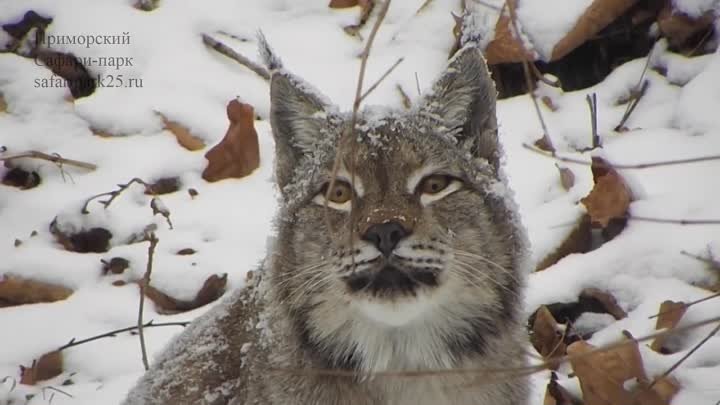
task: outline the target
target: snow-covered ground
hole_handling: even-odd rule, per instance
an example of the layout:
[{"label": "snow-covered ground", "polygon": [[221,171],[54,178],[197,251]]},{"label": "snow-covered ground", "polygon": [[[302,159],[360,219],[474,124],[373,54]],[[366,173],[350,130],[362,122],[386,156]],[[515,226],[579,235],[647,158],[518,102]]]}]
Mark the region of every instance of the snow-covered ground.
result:
[{"label": "snow-covered ground", "polygon": [[[68,342],[136,324],[139,289],[133,284],[114,286],[113,281],[139,279],[145,270],[148,243],[126,244],[128,237],[155,223],[159,240],[151,285],[176,298],[190,300],[210,275],[228,273],[228,289],[242,286],[244,275],[263,258],[275,207],[275,192],[272,184],[273,144],[268,121],[268,84],[253,72],[203,46],[201,33],[211,34],[252,59],[258,60],[254,34],[261,28],[287,67],[313,84],[345,110],[352,105],[363,42],[346,34],[342,27],[356,23],[359,9],[333,10],[323,1],[261,0],[194,2],[163,1],[152,13],[135,9],[130,0],[24,1],[0,0],[0,23],[17,22],[28,9],[54,18],[46,33],[54,36],[128,35],[129,44],[103,45],[54,44],[53,49],[87,58],[129,57],[133,66],[91,66],[91,74],[122,79],[133,87],[102,87],[90,97],[68,102],[69,89],[36,86],[52,73],[32,60],[0,53],[0,91],[8,106],[0,115],[0,144],[10,153],[34,150],[97,164],[93,172],[39,160],[15,161],[43,178],[39,187],[27,190],[0,185],[0,284],[7,274],[68,286],[75,292],[65,301],[0,308],[0,403],[116,404],[143,371],[137,335],[126,333],[64,350],[63,374],[36,386],[19,385],[20,367]],[[621,133],[613,132],[627,105],[618,103],[636,86],[646,60],[634,60],[616,69],[605,81],[589,89],[568,93],[543,88],[558,108],[554,113],[541,104],[554,145],[561,154],[583,158],[576,150],[590,146],[590,120],[585,94],[597,93],[599,130],[605,159],[617,164],[634,164],[720,154],[720,52],[691,59],[668,53],[659,43],[650,65],[666,68],[665,76],[648,70],[649,88]],[[590,253],[570,255],[547,270],[529,275],[526,305],[528,316],[541,304],[575,301],[582,288],[595,287],[612,293],[629,316],[619,321],[601,322],[590,343],[597,345],[617,341],[624,329],[639,337],[654,332],[654,314],[663,300],[692,301],[712,294],[706,288],[720,277],[703,263],[680,253],[720,255],[720,224],[684,225],[631,220],[620,235]],[[521,147],[536,140],[542,132],[529,97],[523,96],[501,101],[498,107],[501,135],[507,156],[506,168],[533,244],[533,260],[537,263],[556,248],[585,210],[579,201],[594,185],[589,166],[559,162]],[[457,1],[434,0],[417,13],[424,1],[394,1],[373,48],[366,78],[370,84],[400,57],[406,58],[366,101],[401,108],[398,84],[414,102],[442,69],[453,44],[451,11],[459,13]],[[632,188],[631,215],[667,219],[720,219],[720,160],[620,171]],[[234,97],[256,108],[261,167],[247,178],[208,183],[202,179],[206,150],[189,152],[164,128],[157,112],[187,127],[210,147],[221,139],[227,127],[225,105]],[[683,387],[673,405],[714,405],[720,398],[720,337],[714,337],[673,373]],[[142,186],[134,185],[107,209],[93,201],[86,216],[80,210],[87,197],[112,190],[136,176],[150,182],[165,177],[179,177],[181,190],[160,197],[171,213],[174,229],[152,212]],[[78,229],[102,226],[114,233],[107,253],[71,253],[62,248],[48,229],[55,217],[61,227]],[[678,336],[676,354],[662,355],[640,345],[648,376],[658,375],[685,354],[715,326],[709,324]],[[144,330],[150,356],[157,354],[180,327],[157,327]],[[680,326],[720,315],[720,298],[690,307]],[[143,318],[163,322],[191,320],[213,305],[174,315],[160,315],[150,302]],[[103,276],[101,260],[114,257],[130,259],[130,268],[121,275]],[[547,33],[547,20],[526,23],[544,32],[533,38],[541,49],[550,48],[558,33]],[[577,181],[568,192],[562,187],[556,164],[572,169]],[[541,403],[548,375],[539,373],[534,403]],[[530,21],[538,12],[520,7],[517,13]],[[176,255],[184,247],[196,250],[194,255]],[[577,383],[561,376],[567,386],[577,391]],[[194,199],[187,193],[190,187],[199,192]]]}]

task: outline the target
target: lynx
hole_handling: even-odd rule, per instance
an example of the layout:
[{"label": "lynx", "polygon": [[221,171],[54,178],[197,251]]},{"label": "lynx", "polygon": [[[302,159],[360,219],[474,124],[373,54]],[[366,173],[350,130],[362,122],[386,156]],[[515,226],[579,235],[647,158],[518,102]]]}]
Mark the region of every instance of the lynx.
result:
[{"label": "lynx", "polygon": [[524,234],[502,171],[495,112],[496,92],[480,50],[467,46],[455,55],[430,91],[410,112],[368,107],[360,112],[354,132],[347,136],[351,114],[340,112],[308,84],[285,70],[276,58],[271,59],[271,125],[276,147],[275,178],[281,197],[276,236],[261,270],[254,273],[245,286],[194,322],[165,350],[128,396],[124,405],[201,404],[209,405],[292,404],[422,405],[427,404],[482,405],[526,405],[529,382],[524,378],[500,377],[481,371],[525,367],[525,337],[521,313],[526,248]]}]

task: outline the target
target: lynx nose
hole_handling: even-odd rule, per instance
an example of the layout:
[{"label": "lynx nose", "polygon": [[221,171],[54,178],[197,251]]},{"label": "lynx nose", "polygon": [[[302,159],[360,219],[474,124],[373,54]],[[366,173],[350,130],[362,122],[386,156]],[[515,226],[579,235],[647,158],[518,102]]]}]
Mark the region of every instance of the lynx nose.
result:
[{"label": "lynx nose", "polygon": [[391,221],[370,226],[362,236],[362,239],[372,243],[381,251],[384,256],[389,257],[399,241],[411,233],[399,223],[395,221]]}]

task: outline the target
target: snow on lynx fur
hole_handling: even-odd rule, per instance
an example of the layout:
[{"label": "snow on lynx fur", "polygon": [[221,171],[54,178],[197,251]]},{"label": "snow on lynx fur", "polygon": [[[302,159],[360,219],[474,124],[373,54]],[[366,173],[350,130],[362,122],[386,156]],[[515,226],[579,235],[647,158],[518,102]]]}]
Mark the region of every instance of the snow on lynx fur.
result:
[{"label": "snow on lynx fur", "polygon": [[[495,113],[496,93],[481,52],[468,46],[457,53],[423,101],[410,112],[374,108],[362,110],[353,138],[341,136],[349,121],[349,114],[340,112],[311,87],[282,68],[277,58],[271,56],[271,123],[276,146],[275,180],[282,194],[276,238],[261,269],[241,288],[194,322],[169,345],[126,398],[125,405],[376,404],[526,405],[528,386],[527,378],[493,378],[493,374],[440,372],[417,376],[381,375],[385,372],[508,368],[526,365],[523,347],[526,341],[521,314],[527,243],[502,172]],[[332,181],[334,159],[341,159],[336,180]]]}]

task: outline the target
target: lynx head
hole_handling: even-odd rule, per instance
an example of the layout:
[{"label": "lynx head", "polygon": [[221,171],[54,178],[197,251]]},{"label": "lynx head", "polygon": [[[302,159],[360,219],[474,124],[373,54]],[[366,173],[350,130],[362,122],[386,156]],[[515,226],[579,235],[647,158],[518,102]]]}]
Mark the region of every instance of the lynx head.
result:
[{"label": "lynx head", "polygon": [[[391,366],[450,366],[465,350],[484,351],[484,342],[503,328],[503,323],[515,321],[520,284],[518,266],[523,237],[503,193],[495,113],[496,91],[479,50],[469,47],[458,52],[422,103],[409,112],[365,108],[360,115],[352,137],[348,136],[350,115],[338,113],[323,97],[292,75],[279,69],[271,79],[271,122],[276,145],[276,178],[284,203],[270,278],[274,298],[292,321],[303,344],[319,353],[325,365],[346,368],[384,369]],[[385,355],[373,352],[368,339],[395,338],[423,329],[422,336],[412,337],[418,346],[413,349],[399,345]],[[442,359],[428,352],[443,349],[452,356]],[[424,350],[421,339],[429,339]]]}]

